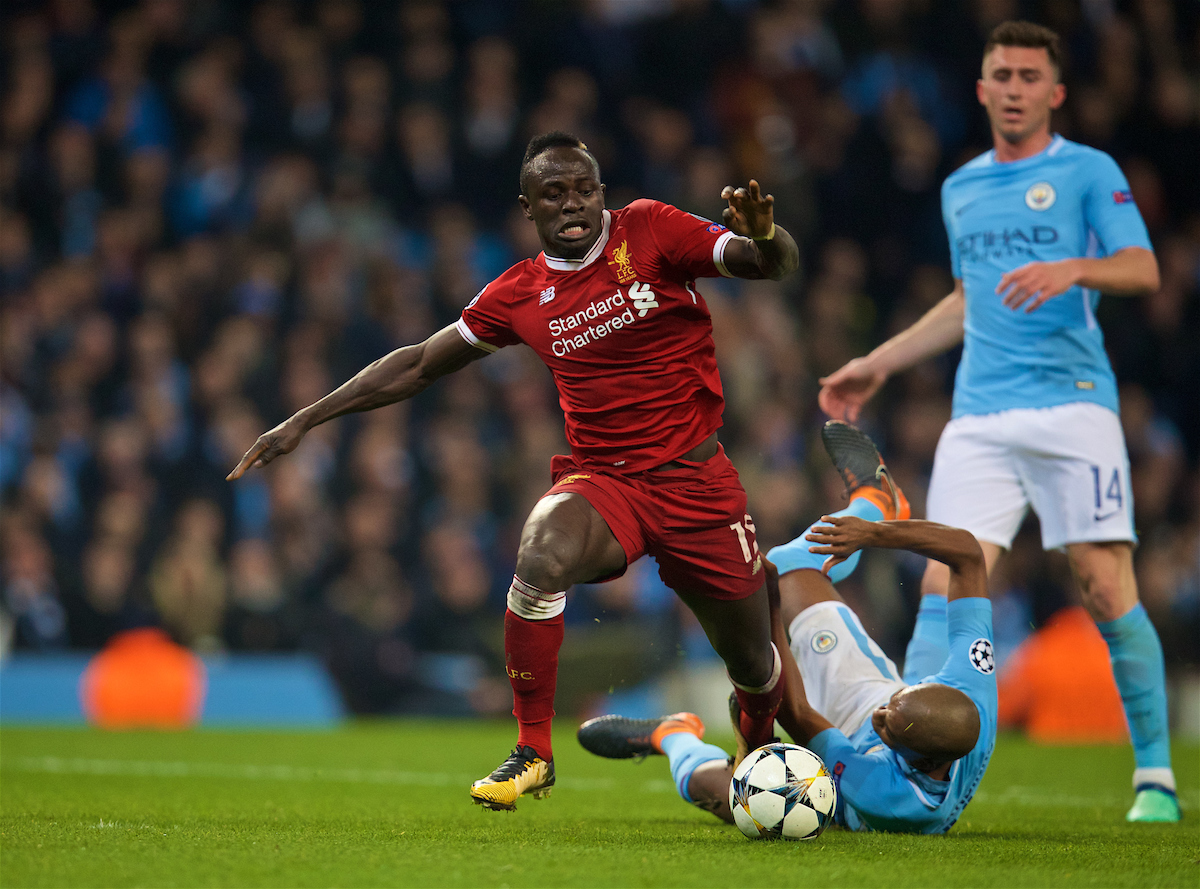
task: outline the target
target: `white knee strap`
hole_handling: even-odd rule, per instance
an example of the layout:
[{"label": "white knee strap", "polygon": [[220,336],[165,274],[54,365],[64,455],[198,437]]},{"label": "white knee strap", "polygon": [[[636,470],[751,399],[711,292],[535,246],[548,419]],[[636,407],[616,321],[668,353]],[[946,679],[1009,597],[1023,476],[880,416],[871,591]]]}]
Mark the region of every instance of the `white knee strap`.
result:
[{"label": "white knee strap", "polygon": [[507,596],[508,607],[512,612],[525,619],[534,621],[551,619],[564,613],[566,601],[566,591],[547,592],[523,581],[514,575],[513,581]]},{"label": "white knee strap", "polygon": [[774,643],[770,643],[773,654],[773,666],[772,673],[768,681],[764,685],[756,687],[747,686],[736,682],[730,677],[732,684],[743,691],[752,694],[764,694],[769,692],[774,689],[780,678],[782,671],[782,661],[779,652]]}]

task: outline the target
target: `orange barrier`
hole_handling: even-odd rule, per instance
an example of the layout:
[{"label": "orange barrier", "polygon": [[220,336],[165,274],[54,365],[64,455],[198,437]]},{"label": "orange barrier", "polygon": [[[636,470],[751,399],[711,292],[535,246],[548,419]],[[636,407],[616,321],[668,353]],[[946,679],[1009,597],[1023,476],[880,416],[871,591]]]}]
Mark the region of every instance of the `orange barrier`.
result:
[{"label": "orange barrier", "polygon": [[91,660],[80,679],[79,692],[84,714],[90,723],[106,729],[130,729],[137,728],[178,729],[192,726],[199,720],[203,707],[206,686],[204,665],[195,654],[173,642],[163,631],[153,628],[142,628],[118,634]]},{"label": "orange barrier", "polygon": [[1045,625],[1025,640],[1014,653],[999,678],[999,719],[1001,727],[1022,727],[1032,741],[1050,744],[1095,743],[1124,743],[1128,741],[1128,732],[1120,697],[1113,677],[1107,646],[1091,618],[1082,607],[1070,607],[1055,613]]}]

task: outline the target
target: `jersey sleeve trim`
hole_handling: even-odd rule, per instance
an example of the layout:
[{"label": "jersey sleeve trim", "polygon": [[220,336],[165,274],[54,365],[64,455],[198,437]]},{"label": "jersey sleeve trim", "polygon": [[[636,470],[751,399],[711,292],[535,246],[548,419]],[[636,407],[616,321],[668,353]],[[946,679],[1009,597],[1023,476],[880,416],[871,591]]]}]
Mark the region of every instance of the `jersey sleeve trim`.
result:
[{"label": "jersey sleeve trim", "polygon": [[480,340],[469,328],[461,316],[456,323],[456,329],[467,343],[489,354],[498,351],[499,347]]},{"label": "jersey sleeve trim", "polygon": [[728,231],[723,234],[714,242],[713,253],[713,259],[715,267],[722,276],[730,278],[735,277],[728,269],[724,262],[724,253],[726,246],[735,235],[732,231]]}]

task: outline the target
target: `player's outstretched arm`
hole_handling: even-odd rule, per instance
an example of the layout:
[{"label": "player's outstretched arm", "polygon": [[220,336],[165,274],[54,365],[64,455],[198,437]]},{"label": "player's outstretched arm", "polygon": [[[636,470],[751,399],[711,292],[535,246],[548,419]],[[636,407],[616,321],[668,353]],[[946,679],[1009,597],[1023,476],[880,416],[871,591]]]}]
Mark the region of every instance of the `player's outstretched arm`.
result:
[{"label": "player's outstretched arm", "polygon": [[862,408],[890,376],[949,349],[962,341],[965,312],[965,299],[961,279],[956,279],[954,290],[910,327],[886,341],[866,356],[852,360],[835,372],[819,380],[822,387],[818,396],[820,408],[829,416],[853,422],[857,420]]},{"label": "player's outstretched arm", "polygon": [[449,325],[420,344],[400,348],[370,364],[341,386],[313,404],[301,410],[275,428],[261,435],[226,479],[237,480],[250,468],[264,466],[276,457],[291,452],[311,428],[344,414],[370,410],[410,398],[423,390],[440,377],[457,370],[486,354],[465,341],[454,325]]},{"label": "player's outstretched arm", "polygon": [[945,564],[950,568],[951,579],[947,597],[951,600],[964,597],[987,597],[988,593],[985,562],[982,550],[974,536],[965,530],[923,520],[909,520],[869,522],[854,516],[822,516],[820,525],[815,525],[805,539],[818,545],[810,547],[810,552],[829,555],[823,571],[861,549],[868,547],[903,549]]},{"label": "player's outstretched arm", "polygon": [[773,217],[773,195],[763,196],[758,181],[751,179],[747,188],[725,186],[721,197],[729,202],[723,213],[723,224],[741,238],[731,240],[725,247],[724,262],[726,269],[736,277],[751,279],[781,279],[797,269],[799,264],[799,251],[794,239],[787,231],[775,224]]}]

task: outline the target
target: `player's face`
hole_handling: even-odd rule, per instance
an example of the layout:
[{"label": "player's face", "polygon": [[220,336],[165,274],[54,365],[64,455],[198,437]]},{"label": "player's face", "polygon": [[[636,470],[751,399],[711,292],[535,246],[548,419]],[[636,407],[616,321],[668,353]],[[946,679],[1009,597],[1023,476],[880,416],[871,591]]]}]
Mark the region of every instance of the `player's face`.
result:
[{"label": "player's face", "polygon": [[981,78],[977,83],[977,98],[986,109],[994,134],[1012,144],[1020,143],[1034,136],[1049,131],[1051,111],[1061,106],[1065,98],[1065,88],[1058,80],[1046,48],[997,46],[984,58]]},{"label": "player's face", "polygon": [[548,150],[537,159],[527,182],[528,195],[520,195],[519,201],[528,218],[533,221],[544,249],[548,255],[566,259],[579,259],[584,257],[596,242],[602,231],[604,200],[604,185],[597,180],[597,171],[588,155],[575,148],[561,147]]}]

